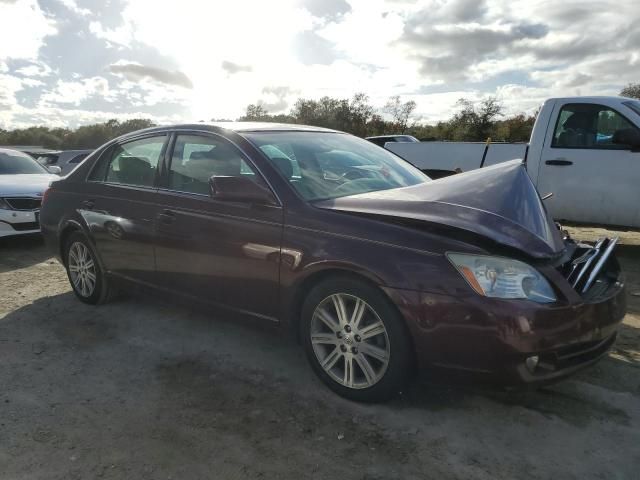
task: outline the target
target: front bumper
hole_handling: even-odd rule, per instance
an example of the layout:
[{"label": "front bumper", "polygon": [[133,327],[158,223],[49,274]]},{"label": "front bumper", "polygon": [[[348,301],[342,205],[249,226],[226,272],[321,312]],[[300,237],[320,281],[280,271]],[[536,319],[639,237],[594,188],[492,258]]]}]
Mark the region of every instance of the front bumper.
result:
[{"label": "front bumper", "polygon": [[[626,312],[626,295],[623,281],[620,277],[601,290],[596,297],[552,306],[517,300],[500,300],[482,297],[474,293],[457,297],[438,294],[412,292],[404,290],[386,289],[404,315],[412,335],[419,367],[434,374],[445,373],[447,379],[459,378],[466,381],[497,384],[505,386],[539,385],[559,380],[595,362],[606,354],[615,341],[617,329]],[[527,365],[527,357],[538,357],[538,362],[534,369]]]},{"label": "front bumper", "polygon": [[0,209],[0,237],[40,233],[39,215],[39,211],[21,211]]}]

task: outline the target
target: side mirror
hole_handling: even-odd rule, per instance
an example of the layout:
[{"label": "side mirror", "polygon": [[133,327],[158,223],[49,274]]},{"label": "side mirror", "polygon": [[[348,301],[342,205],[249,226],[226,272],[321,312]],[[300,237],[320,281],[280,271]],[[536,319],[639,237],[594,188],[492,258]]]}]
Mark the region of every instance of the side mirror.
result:
[{"label": "side mirror", "polygon": [[629,147],[633,151],[640,151],[640,130],[633,128],[624,129],[616,130],[613,135],[612,139],[612,143],[620,145],[624,145]]},{"label": "side mirror", "polygon": [[209,179],[210,194],[214,199],[232,201],[247,202],[257,204],[265,204],[272,205],[276,204],[276,200],[269,189],[260,185],[249,178],[241,176],[218,176],[214,175]]},{"label": "side mirror", "polygon": [[49,172],[53,174],[59,175],[62,173],[62,169],[60,167],[53,165],[46,167]]}]

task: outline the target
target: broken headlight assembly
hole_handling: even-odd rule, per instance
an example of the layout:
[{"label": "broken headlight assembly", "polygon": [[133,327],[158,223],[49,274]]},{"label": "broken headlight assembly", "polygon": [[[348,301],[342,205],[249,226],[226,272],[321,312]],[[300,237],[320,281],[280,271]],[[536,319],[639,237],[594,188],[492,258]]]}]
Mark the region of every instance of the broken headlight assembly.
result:
[{"label": "broken headlight assembly", "polygon": [[469,284],[478,294],[488,297],[507,299],[527,299],[539,303],[550,303],[556,301],[555,293],[546,279],[534,268],[520,261],[503,257],[499,257],[453,253],[448,253],[447,257]]}]

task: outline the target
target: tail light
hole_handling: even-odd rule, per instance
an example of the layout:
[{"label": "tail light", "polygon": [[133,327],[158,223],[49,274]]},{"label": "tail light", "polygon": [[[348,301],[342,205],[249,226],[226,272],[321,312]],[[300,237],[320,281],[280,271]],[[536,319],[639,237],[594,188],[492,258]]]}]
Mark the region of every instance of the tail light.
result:
[{"label": "tail light", "polygon": [[44,191],[41,203],[41,205],[44,205],[49,195],[52,190],[52,187],[49,187]]}]

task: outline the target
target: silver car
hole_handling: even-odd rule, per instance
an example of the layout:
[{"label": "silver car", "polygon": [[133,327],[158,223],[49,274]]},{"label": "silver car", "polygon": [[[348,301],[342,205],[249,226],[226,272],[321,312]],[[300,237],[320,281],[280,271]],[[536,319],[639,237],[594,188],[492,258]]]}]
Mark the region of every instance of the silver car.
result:
[{"label": "silver car", "polygon": [[59,179],[60,168],[55,166],[45,168],[27,154],[15,150],[5,149],[0,149],[0,237],[36,233],[40,232],[39,213],[43,195],[51,181]]}]

